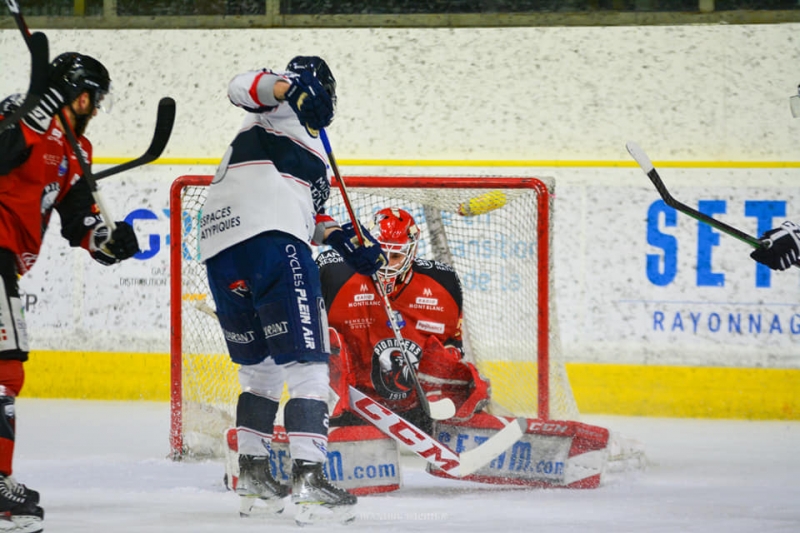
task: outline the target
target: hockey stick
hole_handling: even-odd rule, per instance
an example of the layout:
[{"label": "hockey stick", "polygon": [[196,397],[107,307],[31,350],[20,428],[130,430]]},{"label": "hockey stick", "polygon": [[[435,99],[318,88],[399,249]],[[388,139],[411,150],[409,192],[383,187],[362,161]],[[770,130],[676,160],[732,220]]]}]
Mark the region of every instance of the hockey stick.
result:
[{"label": "hockey stick", "polygon": [[486,465],[499,455],[508,449],[522,437],[526,425],[525,420],[519,418],[509,423],[501,430],[476,448],[458,454],[406,420],[353,387],[349,385],[349,400],[351,409],[367,421],[417,455],[449,475],[456,477],[468,476]]},{"label": "hockey stick", "polygon": [[37,32],[31,35],[28,46],[31,57],[31,72],[29,88],[24,100],[14,112],[0,121],[0,132],[10,128],[35,108],[38,104],[47,88],[48,82],[49,56],[48,38],[41,32]]},{"label": "hockey stick", "polygon": [[[61,122],[71,148],[81,168],[84,177],[91,191],[93,197],[103,218],[111,233],[116,229],[116,225],[110,216],[98,192],[96,183],[86,160],[84,159],[82,150],[79,144],[70,124],[66,119],[63,110],[59,110],[57,115]],[[6,0],[6,3],[31,53],[33,53],[33,38],[29,29],[15,0]]]},{"label": "hockey stick", "polygon": [[164,97],[159,101],[154,134],[149,147],[140,157],[113,167],[104,170],[94,174],[94,179],[99,180],[152,162],[159,158],[166,146],[170,138],[175,118],[176,106],[174,99],[170,97]]},{"label": "hockey stick", "polygon": [[627,150],[649,178],[666,204],[674,209],[713,227],[755,248],[772,246],[768,240],[760,240],[735,228],[717,220],[678,201],[669,193],[653,164],[647,155],[635,142],[629,141],[626,145]]},{"label": "hockey stick", "polygon": [[[402,355],[420,403],[427,415],[436,420],[443,420],[451,418],[455,415],[456,409],[454,403],[449,398],[433,401],[429,401],[423,390],[410,357],[407,351],[404,340],[397,325],[395,315],[383,285],[375,273],[372,277],[373,283],[382,300],[390,326],[393,331],[398,347]],[[321,129],[319,133],[329,160],[346,208],[352,223],[360,244],[364,245],[365,239],[361,230],[361,226],[352,207],[346,187],[340,173],[325,130]]]},{"label": "hockey stick", "polygon": [[[116,225],[109,213],[99,193],[96,181],[101,179],[150,162],[158,158],[163,151],[170,137],[175,115],[175,101],[171,98],[167,97],[160,100],[155,133],[149,148],[142,156],[126,163],[113,167],[94,175],[88,163],[83,156],[83,152],[79,144],[71,125],[65,116],[63,110],[59,110],[57,115],[61,122],[69,143],[75,155],[88,186],[102,216],[111,233],[116,229]],[[16,0],[6,0],[7,5],[28,47],[33,55],[32,42],[33,38]]]}]

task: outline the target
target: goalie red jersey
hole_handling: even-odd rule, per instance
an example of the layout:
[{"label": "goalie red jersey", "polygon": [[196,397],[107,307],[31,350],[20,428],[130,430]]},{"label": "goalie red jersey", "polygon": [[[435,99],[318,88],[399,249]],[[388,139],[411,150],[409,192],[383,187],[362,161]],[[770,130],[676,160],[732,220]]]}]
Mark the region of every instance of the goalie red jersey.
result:
[{"label": "goalie red jersey", "polygon": [[[336,252],[330,251],[320,255],[317,260],[320,266],[324,297],[328,311],[329,324],[341,334],[347,344],[356,381],[355,386],[393,410],[406,411],[418,405],[414,388],[380,297],[369,277],[355,273]],[[390,294],[390,301],[408,354],[415,365],[419,364],[426,341],[433,335],[443,344],[461,349],[462,292],[459,279],[451,266],[442,263],[415,258],[411,263],[407,277]]]}]

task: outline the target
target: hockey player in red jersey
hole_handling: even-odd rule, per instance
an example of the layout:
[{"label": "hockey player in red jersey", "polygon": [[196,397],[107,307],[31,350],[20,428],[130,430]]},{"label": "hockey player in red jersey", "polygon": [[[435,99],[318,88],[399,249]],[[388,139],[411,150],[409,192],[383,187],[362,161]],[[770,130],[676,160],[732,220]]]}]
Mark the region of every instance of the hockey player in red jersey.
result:
[{"label": "hockey player in red jersey", "polygon": [[[429,399],[451,398],[457,407],[455,419],[466,420],[485,406],[489,398],[489,382],[480,376],[476,367],[464,359],[462,336],[462,289],[458,275],[449,264],[417,258],[420,232],[412,216],[402,208],[383,208],[374,215],[370,231],[381,246],[389,262],[377,272],[377,280],[382,284],[389,299],[408,354],[417,367],[418,378]],[[357,274],[332,250],[318,255],[324,296],[331,328],[332,347],[339,347],[339,354],[331,357],[331,387],[340,397],[331,415],[331,426],[365,423],[348,411],[347,385],[353,386],[429,433],[433,423],[422,409],[381,299],[370,277]]]},{"label": "hockey player in red jersey", "polygon": [[[116,222],[116,228],[112,233],[102,219],[75,155],[66,139],[63,125],[56,115],[61,109],[75,133],[85,158],[91,163],[92,145],[83,135],[89,122],[99,109],[109,104],[110,79],[106,68],[94,58],[74,52],[60,54],[50,65],[49,88],[37,107],[20,121],[0,134],[0,273],[4,282],[0,285],[0,321],[5,333],[0,338],[0,460],[0,530],[31,533],[42,530],[43,511],[39,505],[39,494],[11,478],[15,431],[14,403],[24,384],[23,362],[27,361],[29,348],[23,311],[19,293],[18,278],[32,268],[37,259],[53,209],[59,212],[62,234],[73,247],[83,247],[102,265],[111,265],[131,257],[139,251],[137,239],[132,227],[124,222]],[[13,95],[0,102],[0,116],[11,116],[22,100],[22,95]]]}]

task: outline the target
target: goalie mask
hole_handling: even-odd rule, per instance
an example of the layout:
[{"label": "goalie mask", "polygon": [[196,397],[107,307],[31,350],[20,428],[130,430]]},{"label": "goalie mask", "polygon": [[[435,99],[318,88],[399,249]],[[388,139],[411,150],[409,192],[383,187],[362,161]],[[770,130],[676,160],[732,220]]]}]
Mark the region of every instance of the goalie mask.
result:
[{"label": "goalie mask", "polygon": [[392,294],[398,286],[408,278],[417,250],[420,235],[420,231],[413,218],[407,211],[397,208],[384,208],[375,214],[370,228],[370,232],[380,244],[387,258],[387,263],[377,271],[378,278],[383,284],[386,294]]}]

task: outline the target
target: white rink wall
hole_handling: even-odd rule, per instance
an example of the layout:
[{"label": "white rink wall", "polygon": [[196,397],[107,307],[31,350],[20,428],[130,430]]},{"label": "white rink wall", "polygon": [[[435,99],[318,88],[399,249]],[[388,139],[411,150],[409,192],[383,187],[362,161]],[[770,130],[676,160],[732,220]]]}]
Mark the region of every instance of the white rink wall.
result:
[{"label": "white rink wall", "polygon": [[[338,80],[339,107],[330,134],[345,174],[544,175],[556,178],[555,225],[556,293],[562,342],[568,361],[800,368],[800,277],[797,272],[773,273],[749,260],[747,246],[681,215],[674,219],[661,211],[657,193],[625,151],[625,141],[636,139],[655,161],[680,161],[680,167],[659,169],[675,197],[753,235],[787,218],[800,220],[799,120],[792,120],[787,101],[800,81],[799,25],[784,25],[578,28],[80,31],[48,31],[52,54],[74,49],[95,56],[108,66],[114,80],[115,104],[112,115],[97,117],[88,130],[98,159],[138,157],[150,141],[158,98],[168,95],[178,100],[177,122],[165,156],[169,165],[153,165],[102,181],[101,188],[113,214],[134,221],[143,251],[139,258],[107,270],[58,238],[57,219],[49,231],[40,263],[22,282],[33,349],[166,353],[169,347],[168,254],[168,189],[173,178],[181,174],[210,173],[241,122],[241,112],[228,104],[225,91],[228,80],[239,71],[266,66],[282,67],[295,54],[320,54],[328,60]],[[0,31],[4,75],[0,79],[1,95],[26,89],[28,72],[27,53],[17,31]],[[362,160],[497,161],[480,166],[355,166]],[[794,163],[784,167],[766,162]]]}]

